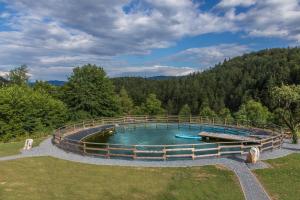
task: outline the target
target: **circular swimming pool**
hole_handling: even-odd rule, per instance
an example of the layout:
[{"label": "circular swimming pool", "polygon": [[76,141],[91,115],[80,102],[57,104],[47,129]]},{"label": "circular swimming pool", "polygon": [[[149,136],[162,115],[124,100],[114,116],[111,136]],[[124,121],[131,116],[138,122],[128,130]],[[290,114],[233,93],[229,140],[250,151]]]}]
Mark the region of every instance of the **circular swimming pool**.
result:
[{"label": "circular swimming pool", "polygon": [[203,143],[202,139],[199,135],[200,132],[224,133],[229,134],[248,136],[252,133],[246,130],[227,127],[216,126],[210,125],[190,124],[158,123],[148,123],[146,124],[133,124],[117,125],[112,132],[100,132],[84,138],[83,140],[87,142],[104,143],[116,144],[133,145],[166,145],[199,143]]},{"label": "circular swimming pool", "polygon": [[[66,126],[56,130],[53,136],[53,143],[64,150],[89,156],[94,156],[106,158],[121,158],[141,160],[156,160],[189,159],[194,159],[219,156],[243,155],[248,153],[251,147],[258,147],[262,152],[275,149],[281,147],[283,140],[282,134],[274,129],[258,128],[254,128],[247,124],[243,124],[236,122],[229,124],[226,120],[218,121],[214,119],[205,121],[202,117],[191,117],[187,120],[183,120],[179,117],[164,117],[160,118],[140,117],[123,117],[121,118],[109,118],[80,123]],[[215,135],[208,140],[206,134]],[[205,140],[198,135],[200,133],[205,136]]]}]

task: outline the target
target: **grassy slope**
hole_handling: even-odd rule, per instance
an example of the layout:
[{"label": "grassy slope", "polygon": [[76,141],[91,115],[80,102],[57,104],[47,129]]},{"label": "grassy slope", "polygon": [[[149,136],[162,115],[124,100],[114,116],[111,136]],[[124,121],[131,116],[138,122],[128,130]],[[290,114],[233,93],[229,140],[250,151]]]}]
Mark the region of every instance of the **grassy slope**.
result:
[{"label": "grassy slope", "polygon": [[300,200],[300,154],[293,154],[282,158],[266,161],[274,168],[254,170],[258,177],[269,193],[274,199],[291,200]]},{"label": "grassy slope", "polygon": [[[0,143],[0,157],[12,155],[19,154],[21,149],[24,147],[25,140],[23,141],[14,142],[8,143]],[[33,146],[37,146],[41,143],[40,142],[44,140],[46,138],[41,138],[37,139],[34,139]]]},{"label": "grassy slope", "polygon": [[178,199],[184,199],[188,200],[195,199],[199,200],[204,199],[211,199],[234,200],[243,199],[243,195],[235,175],[231,172],[221,167],[210,166],[186,168],[142,168],[134,167],[100,166],[83,164],[70,162],[49,157],[39,157],[37,158],[28,158],[11,161],[1,162],[0,169],[0,199],[10,200],[15,199],[31,200],[40,199],[46,200],[55,199],[71,200],[75,199],[88,200],[99,199],[103,200],[120,199],[156,199],[160,200],[167,199],[173,200]]}]

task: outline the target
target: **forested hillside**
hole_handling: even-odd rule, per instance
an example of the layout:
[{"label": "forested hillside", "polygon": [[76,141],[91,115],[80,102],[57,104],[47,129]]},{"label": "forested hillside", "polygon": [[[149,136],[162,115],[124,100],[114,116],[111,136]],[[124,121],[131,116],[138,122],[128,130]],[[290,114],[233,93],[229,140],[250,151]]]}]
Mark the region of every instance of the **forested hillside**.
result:
[{"label": "forested hillside", "polygon": [[123,85],[128,93],[133,99],[136,104],[140,104],[145,101],[146,97],[151,93],[155,93],[169,113],[176,114],[184,104],[188,104],[193,114],[198,114],[200,108],[207,105],[217,112],[226,107],[234,112],[238,110],[241,104],[251,99],[262,102],[266,106],[271,109],[270,94],[270,89],[281,84],[300,84],[300,48],[283,48],[281,49],[269,49],[233,58],[201,73],[197,73],[187,76],[175,79],[161,80],[151,80],[142,78],[126,77],[113,79],[117,93]]},{"label": "forested hillside", "polygon": [[0,78],[0,140],[7,141],[30,135],[36,135],[40,133],[46,133],[66,123],[105,116],[140,115],[154,115],[177,114],[181,116],[198,115],[207,116],[213,118],[220,117],[229,120],[243,120],[250,121],[255,126],[262,123],[276,123],[289,128],[293,135],[293,141],[296,142],[300,124],[300,48],[292,48],[288,49],[272,49],[248,54],[225,61],[201,73],[197,73],[182,77],[159,77],[154,79],[133,77],[129,78],[109,78],[102,67],[89,64],[74,68],[72,73],[64,84],[56,86],[44,81],[37,81],[33,84],[29,84],[28,70],[27,66],[23,65],[10,71],[6,78]]}]

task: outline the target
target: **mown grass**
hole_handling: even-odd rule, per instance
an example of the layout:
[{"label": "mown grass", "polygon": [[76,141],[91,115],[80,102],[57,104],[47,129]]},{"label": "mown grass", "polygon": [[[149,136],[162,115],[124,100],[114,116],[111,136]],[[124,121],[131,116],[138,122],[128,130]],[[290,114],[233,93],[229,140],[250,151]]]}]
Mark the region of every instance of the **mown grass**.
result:
[{"label": "mown grass", "polygon": [[11,161],[0,162],[0,199],[11,200],[21,199],[24,200],[50,200],[54,199],[71,200],[77,199],[86,200],[111,200],[115,199],[122,200],[177,200],[191,200],[195,199],[200,200],[216,200],[220,199],[225,200],[235,200],[244,199],[240,186],[234,173],[219,166],[191,167],[183,168],[145,168],[131,167],[101,166],[76,163],[49,157],[39,157],[35,158],[27,158]]},{"label": "mown grass", "polygon": [[[21,149],[24,147],[25,140],[23,141],[14,142],[6,143],[0,143],[0,157],[14,155],[19,154]],[[47,138],[45,137],[41,137],[43,138],[34,139],[33,146],[38,146],[40,143],[42,141]]]},{"label": "mown grass", "polygon": [[274,200],[299,200],[300,198],[300,154],[294,154],[281,158],[267,161],[272,167],[272,168],[256,170],[254,171],[268,192]]}]

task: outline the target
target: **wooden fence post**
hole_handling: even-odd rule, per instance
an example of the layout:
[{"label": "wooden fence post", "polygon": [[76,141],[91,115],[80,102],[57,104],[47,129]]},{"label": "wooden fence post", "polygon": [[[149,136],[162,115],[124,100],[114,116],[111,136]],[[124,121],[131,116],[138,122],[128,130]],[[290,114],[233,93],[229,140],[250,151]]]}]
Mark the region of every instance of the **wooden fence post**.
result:
[{"label": "wooden fence post", "polygon": [[134,156],[133,154],[133,159],[136,159],[137,155],[136,157],[136,149],[137,151],[136,146],[135,144],[134,146],[133,152]]},{"label": "wooden fence post", "polygon": [[195,145],[193,143],[192,148],[192,158],[194,161],[195,157]]},{"label": "wooden fence post", "polygon": [[165,162],[166,160],[166,149],[164,144],[163,149],[163,155]]},{"label": "wooden fence post", "polygon": [[107,151],[106,157],[109,159],[110,159],[110,153],[109,148],[109,144],[107,144],[107,149],[106,147]]},{"label": "wooden fence post", "polygon": [[169,115],[167,115],[167,129],[168,129],[169,117]]},{"label": "wooden fence post", "polygon": [[87,143],[83,142],[83,146],[84,154],[86,154],[86,144]]}]

